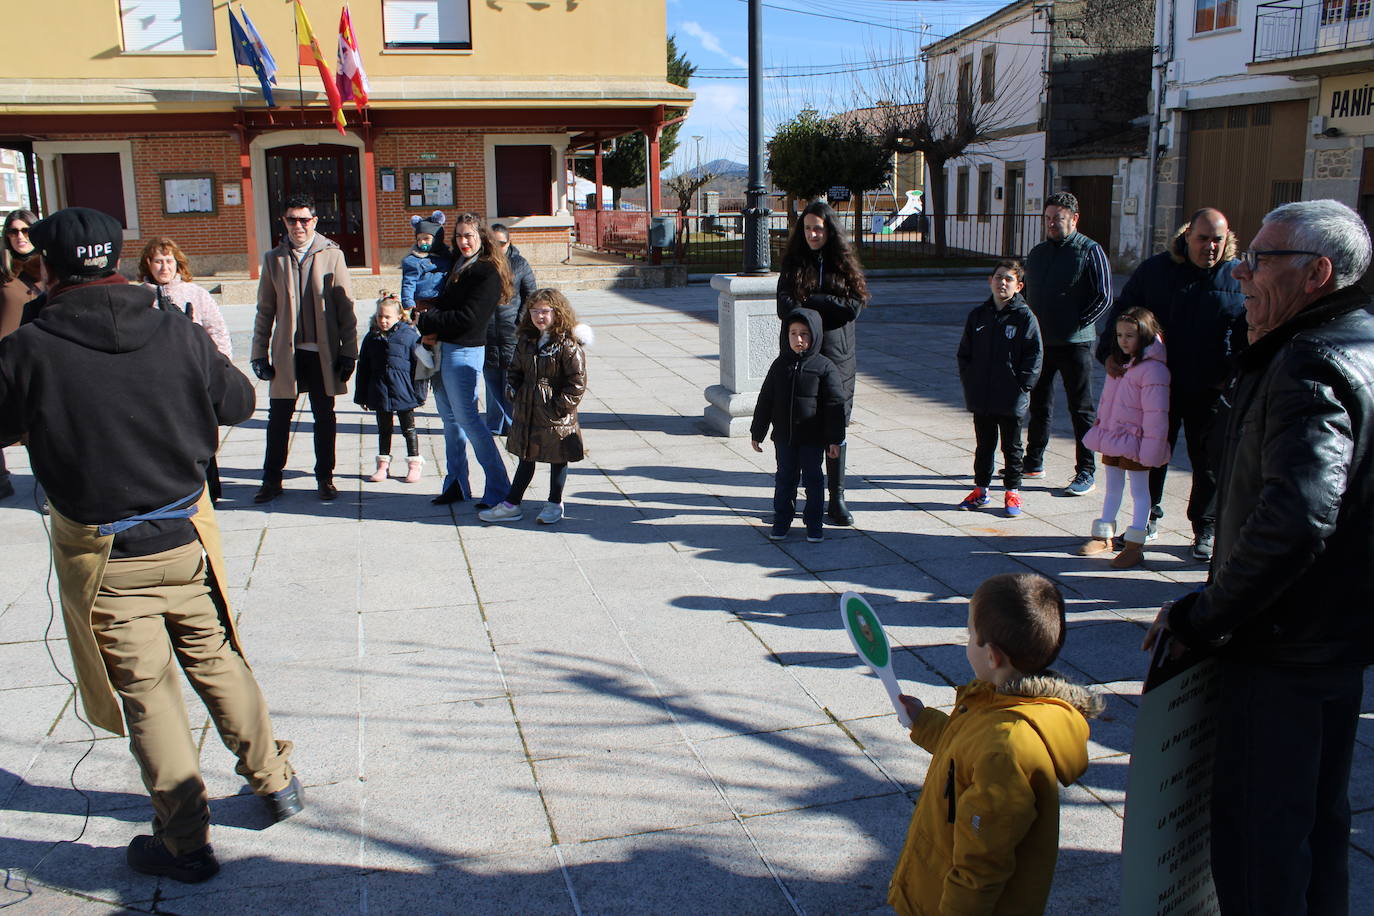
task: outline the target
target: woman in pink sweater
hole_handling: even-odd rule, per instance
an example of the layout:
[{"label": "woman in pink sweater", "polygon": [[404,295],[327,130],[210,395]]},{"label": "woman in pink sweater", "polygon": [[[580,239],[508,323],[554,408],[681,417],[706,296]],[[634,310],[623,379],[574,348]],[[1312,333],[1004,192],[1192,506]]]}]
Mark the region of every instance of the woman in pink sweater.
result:
[{"label": "woman in pink sweater", "polygon": [[1115,520],[1122,504],[1124,484],[1129,480],[1133,505],[1132,523],[1124,534],[1124,547],[1111,562],[1114,569],[1130,568],[1141,563],[1152,501],[1149,492],[1149,470],[1169,463],[1171,451],[1168,441],[1170,397],[1170,374],[1166,364],[1166,352],[1156,317],[1148,309],[1136,307],[1126,310],[1117,319],[1115,344],[1106,362],[1107,376],[1097,412],[1096,422],[1082,440],[1087,447],[1102,454],[1106,480],[1103,515],[1093,523],[1092,536],[1078,551],[1084,557],[1110,550],[1116,530]]}]

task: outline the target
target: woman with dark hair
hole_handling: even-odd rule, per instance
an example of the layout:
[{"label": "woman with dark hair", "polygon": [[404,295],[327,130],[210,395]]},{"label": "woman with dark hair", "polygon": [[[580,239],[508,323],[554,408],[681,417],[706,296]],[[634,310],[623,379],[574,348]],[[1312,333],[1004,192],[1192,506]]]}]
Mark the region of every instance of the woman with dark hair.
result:
[{"label": "woman with dark hair", "polygon": [[[836,218],[835,212],[824,201],[814,201],[803,210],[786,243],[777,290],[777,310],[780,320],[797,308],[813,309],[821,315],[823,333],[821,352],[840,369],[845,397],[845,422],[847,427],[852,411],[856,371],[856,339],[854,322],[870,297],[861,266]],[[844,483],[847,443],[841,443],[838,458],[826,457],[826,476],[829,496],[827,517],[832,524],[846,526],[853,525],[853,518],[844,501]]]},{"label": "woman with dark hair", "polygon": [[486,479],[478,509],[488,509],[504,501],[510,488],[510,479],[496,442],[478,407],[478,392],[483,385],[487,327],[499,304],[512,298],[513,284],[507,257],[477,213],[459,215],[453,228],[454,262],[442,292],[429,309],[418,314],[417,327],[425,344],[440,343],[440,366],[435,378],[436,405],[444,427],[447,469],[442,492],[431,501],[440,505],[459,502],[470,496],[466,447],[469,440]]},{"label": "woman with dark hair", "polygon": [[39,219],[33,212],[23,209],[15,209],[4,217],[4,238],[0,250],[0,339],[19,328],[25,304],[39,295],[44,289],[40,269],[40,259],[34,256],[37,251],[28,236],[29,228]]},{"label": "woman with dark hair", "polygon": [[[0,249],[0,339],[19,328],[26,304],[42,293],[44,289],[39,258],[35,256],[36,250],[28,235],[29,228],[39,219],[33,212],[23,209],[15,209],[5,216],[3,226],[4,237]],[[15,492],[4,460],[3,447],[4,443],[0,443],[0,499],[7,498]]]}]

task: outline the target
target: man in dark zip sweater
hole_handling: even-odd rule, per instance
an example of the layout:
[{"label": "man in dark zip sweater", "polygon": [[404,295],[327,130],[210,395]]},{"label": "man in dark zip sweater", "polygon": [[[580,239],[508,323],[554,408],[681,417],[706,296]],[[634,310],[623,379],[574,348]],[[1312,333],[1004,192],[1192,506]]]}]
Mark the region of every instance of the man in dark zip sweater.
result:
[{"label": "man in dark zip sweater", "polygon": [[1092,356],[1096,321],[1111,304],[1111,278],[1109,262],[1100,244],[1077,232],[1079,208],[1076,196],[1065,192],[1048,196],[1044,210],[1046,240],[1033,248],[1026,258],[1026,284],[1025,297],[1040,326],[1044,347],[1043,370],[1030,398],[1030,415],[1023,475],[1028,478],[1044,477],[1044,455],[1051,434],[1054,375],[1062,373],[1076,448],[1075,476],[1063,490],[1066,495],[1083,496],[1095,487],[1095,458],[1081,440],[1096,420],[1091,388]]},{"label": "man in dark zip sweater", "polygon": [[178,665],[206,702],[219,734],[238,759],[238,770],[279,820],[301,810],[300,788],[288,760],[292,745],[275,740],[265,700],[241,653],[229,605],[219,532],[205,487],[205,470],[218,445],[218,426],[248,420],[255,406],[252,386],[200,328],[180,315],[153,308],[153,293],[115,274],[123,231],[118,221],[98,211],[70,207],[34,224],[31,232],[49,281],[49,302],[35,320],[0,342],[0,438],[27,435],[33,470],[51,504],[53,559],[81,702],[92,725],[127,735],[155,809],[152,835],[136,836],[127,849],[127,863],[138,872],[194,883],[213,876],[219,867],[209,844],[208,796],[179,684]]}]

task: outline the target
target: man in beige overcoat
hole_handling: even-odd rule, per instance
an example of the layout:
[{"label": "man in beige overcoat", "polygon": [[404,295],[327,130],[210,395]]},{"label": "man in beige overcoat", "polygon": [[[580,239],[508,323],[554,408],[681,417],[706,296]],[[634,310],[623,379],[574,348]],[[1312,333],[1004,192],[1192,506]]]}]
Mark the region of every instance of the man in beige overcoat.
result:
[{"label": "man in beige overcoat", "polygon": [[228,584],[213,507],[205,489],[205,469],[218,444],[218,426],[244,422],[254,411],[253,385],[221,354],[203,330],[180,314],[153,308],[153,294],[115,274],[124,229],[107,214],[80,207],[65,209],[31,226],[48,283],[49,302],[36,319],[0,341],[0,438],[26,436],[33,472],[47,494],[51,508],[53,563],[82,706],[90,724],[127,737],[154,808],[153,835],[135,836],[125,852],[128,865],[142,873],[193,883],[212,877],[219,867],[210,845],[208,795],[180,686],[179,667],[203,700],[224,743],[238,760],[237,768],[277,821],[302,810],[300,786],[289,762],[291,743],[275,739],[265,699],[241,651],[225,589]]},{"label": "man in beige overcoat", "polygon": [[316,232],[317,218],[313,200],[298,194],[287,199],[282,217],[287,231],[280,244],[265,254],[260,277],[250,363],[258,378],[269,382],[269,413],[262,485],[253,500],[260,503],[272,500],[282,493],[282,476],[287,458],[289,432],[299,393],[307,393],[314,422],[315,474],[319,499],[328,501],[338,497],[333,481],[336,425],[334,397],[345,394],[358,356],[357,322],[345,258],[338,245]]}]

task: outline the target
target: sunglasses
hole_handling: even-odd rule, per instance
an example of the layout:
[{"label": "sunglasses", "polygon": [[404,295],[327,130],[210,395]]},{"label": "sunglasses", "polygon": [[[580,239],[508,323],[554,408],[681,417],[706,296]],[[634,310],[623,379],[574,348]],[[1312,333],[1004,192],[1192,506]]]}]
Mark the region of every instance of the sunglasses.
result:
[{"label": "sunglasses", "polygon": [[30,231],[29,228],[23,227],[8,227],[5,231],[6,235],[16,236],[23,235],[28,236]]},{"label": "sunglasses", "polygon": [[304,225],[308,224],[316,219],[316,217],[288,217],[283,217],[284,222],[300,225]]}]

